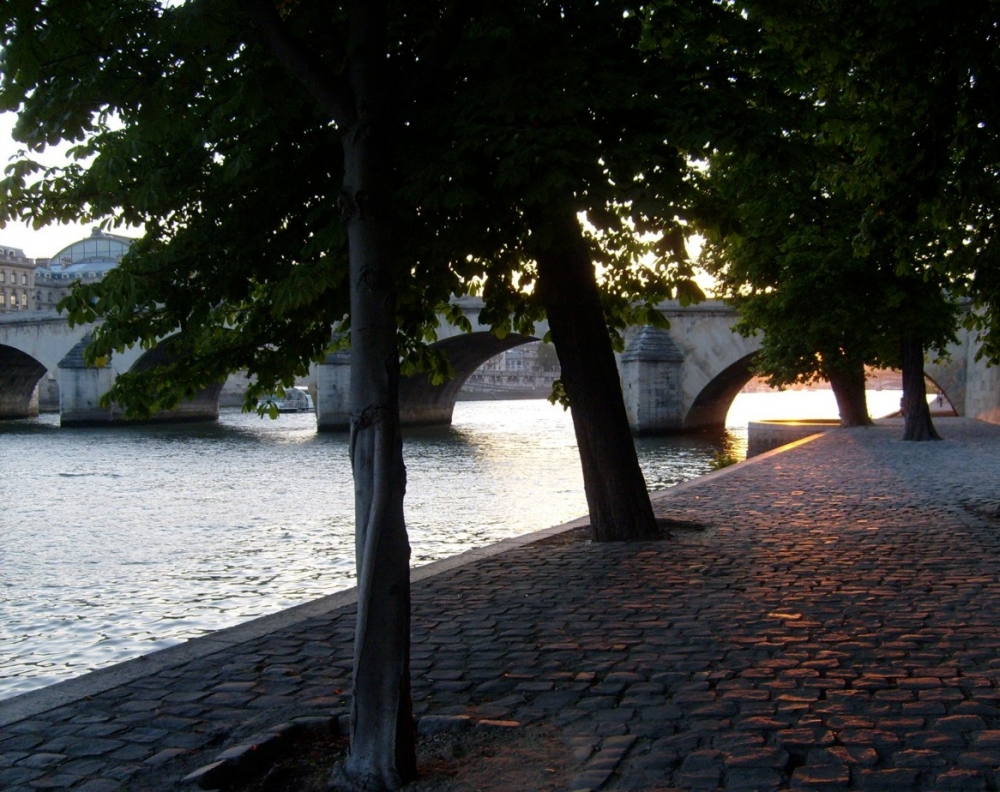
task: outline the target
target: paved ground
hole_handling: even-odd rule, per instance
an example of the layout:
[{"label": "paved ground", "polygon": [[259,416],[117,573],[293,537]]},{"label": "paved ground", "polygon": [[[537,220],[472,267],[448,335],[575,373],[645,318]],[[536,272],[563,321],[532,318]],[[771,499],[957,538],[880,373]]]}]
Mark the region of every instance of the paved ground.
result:
[{"label": "paved ground", "polygon": [[[899,426],[837,432],[681,486],[655,499],[659,515],[704,523],[706,528],[677,530],[669,541],[599,547],[561,534],[450,568],[414,583],[413,674],[417,714],[546,721],[560,728],[577,763],[573,789],[876,789],[992,790],[1000,787],[1000,518],[1000,427],[955,419],[938,421],[944,443],[901,443]],[[295,717],[346,712],[353,609],[344,595],[0,704],[0,789],[163,790],[254,734]]]}]

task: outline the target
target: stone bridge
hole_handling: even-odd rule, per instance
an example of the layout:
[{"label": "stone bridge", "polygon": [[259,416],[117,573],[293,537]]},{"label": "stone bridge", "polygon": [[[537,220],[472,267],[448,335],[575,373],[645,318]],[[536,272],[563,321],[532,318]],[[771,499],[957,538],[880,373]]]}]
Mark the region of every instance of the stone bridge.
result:
[{"label": "stone bridge", "polygon": [[[731,402],[751,377],[749,365],[760,344],[756,339],[746,339],[731,331],[737,313],[720,301],[711,300],[687,308],[671,302],[659,306],[671,325],[669,332],[647,327],[629,329],[625,353],[619,357],[619,367],[629,420],[635,433],[648,434],[723,425]],[[406,424],[449,424],[458,392],[474,370],[492,356],[516,346],[541,339],[549,329],[546,322],[539,323],[533,336],[513,334],[499,340],[477,318],[483,302],[472,297],[456,300],[473,326],[470,334],[449,325],[440,327],[438,345],[447,352],[456,377],[440,386],[432,386],[425,377],[413,377],[401,383],[401,415]],[[318,422],[321,429],[342,430],[349,426],[349,354],[341,353],[329,357],[318,372],[317,403]]]},{"label": "stone bridge", "polygon": [[[625,400],[632,429],[640,435],[723,426],[731,402],[751,377],[750,366],[760,340],[732,333],[736,312],[719,301],[710,300],[690,307],[667,302],[660,307],[671,324],[669,332],[647,327],[630,329],[619,363]],[[32,402],[36,385],[47,371],[57,373],[60,390],[60,412],[62,425],[109,423],[122,419],[115,407],[101,408],[98,401],[120,372],[153,365],[158,357],[169,353],[169,343],[151,351],[131,350],[98,369],[84,367],[81,353],[88,327],[69,328],[62,317],[51,313],[0,316],[0,418],[26,417],[38,409]],[[548,329],[544,322],[538,325],[534,336],[511,334],[499,340],[477,319],[482,302],[472,297],[457,300],[473,327],[467,334],[443,322],[437,343],[447,354],[455,371],[455,378],[436,387],[421,375],[401,382],[401,413],[405,424],[449,424],[458,392],[475,369],[495,354],[541,338]],[[1000,421],[1000,375],[974,360],[975,346],[965,334],[944,365],[927,362],[927,377],[960,414]],[[330,355],[317,371],[317,425],[320,430],[343,431],[349,424],[349,364],[347,352]],[[172,412],[157,417],[162,420],[201,420],[217,418],[219,386],[207,389]]]},{"label": "stone bridge", "polygon": [[[0,420],[29,417],[38,413],[37,387],[47,372],[56,377],[59,385],[60,423],[64,426],[102,425],[123,420],[121,410],[114,405],[102,407],[99,400],[110,388],[119,373],[151,367],[169,351],[169,339],[153,350],[143,350],[137,347],[115,356],[100,368],[86,367],[83,358],[83,349],[88,340],[92,326],[70,327],[65,318],[53,311],[26,313],[0,314]],[[222,383],[204,390],[176,408],[159,414],[156,419],[166,421],[218,419],[218,397]]]}]

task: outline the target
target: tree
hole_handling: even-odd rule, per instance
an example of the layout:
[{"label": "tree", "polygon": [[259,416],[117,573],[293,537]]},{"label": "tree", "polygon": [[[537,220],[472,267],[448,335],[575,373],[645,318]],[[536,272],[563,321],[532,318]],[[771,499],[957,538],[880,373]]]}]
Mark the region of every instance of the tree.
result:
[{"label": "tree", "polygon": [[[633,452],[625,422],[599,425],[622,402],[601,317],[604,309],[618,327],[631,316],[657,317],[649,307],[675,285],[665,260],[633,268],[645,248],[678,249],[676,234],[645,242],[634,236],[655,226],[637,188],[626,197],[637,210],[619,213],[605,196],[580,204],[570,184],[549,195],[517,173],[519,151],[490,152],[481,140],[442,141],[440,119],[459,118],[476,80],[517,108],[516,86],[473,51],[484,35],[500,41],[511,36],[498,19],[469,19],[477,4],[408,6],[406,13],[379,3],[297,4],[278,11],[269,3],[202,0],[162,8],[155,0],[61,4],[16,0],[0,9],[4,51],[0,107],[20,111],[17,134],[33,150],[59,140],[76,141],[76,163],[64,168],[42,168],[27,154],[7,170],[3,218],[24,217],[38,224],[72,218],[146,227],[143,237],[104,282],[79,287],[65,305],[74,321],[103,320],[88,354],[101,359],[135,343],[153,347],[169,335],[176,357],[155,369],[121,376],[110,396],[136,415],[167,407],[230,371],[246,367],[257,379],[248,399],[286,384],[330,344],[330,329],[352,332],[352,454],[356,484],[359,607],[352,744],[347,770],[361,787],[395,787],[413,775],[412,730],[407,673],[408,555],[402,508],[405,479],[398,432],[397,343],[406,366],[443,366],[422,342],[433,337],[434,312],[460,286],[480,281],[497,332],[530,325],[546,306],[559,314],[559,354],[573,357],[566,385],[572,402],[585,405],[594,371],[603,379],[588,419],[601,443],[582,442],[588,485],[604,489],[594,517],[600,539],[650,535],[656,530],[639,466],[619,453],[610,489],[598,474],[606,447]],[[516,210],[454,195],[447,167],[479,147],[485,167],[475,189],[494,198],[508,188]],[[517,7],[517,33],[529,39],[537,14],[558,25],[559,11],[545,2]],[[530,156],[560,158],[559,139],[573,131],[556,125],[529,146]],[[582,323],[559,297],[562,277],[571,278],[588,311]],[[590,252],[619,265],[605,281],[610,296],[599,297]],[[632,21],[616,32],[616,52],[632,55],[639,30]],[[583,238],[576,212],[592,208],[599,232]],[[624,176],[635,179],[624,138],[614,137]],[[601,368],[587,368],[584,343],[600,350]],[[536,276],[547,280],[542,304],[529,295]],[[454,99],[436,88],[443,72],[458,90]],[[588,108],[573,107],[575,121],[586,120]],[[679,185],[683,166],[666,172]],[[584,44],[578,36],[564,40],[564,46]],[[604,31],[591,19],[589,36]],[[648,303],[630,307],[641,291]],[[592,6],[607,21],[606,6]],[[632,89],[626,105],[642,97]],[[621,24],[621,7],[609,17]]]},{"label": "tree", "polygon": [[836,187],[865,209],[858,213],[856,252],[890,262],[908,286],[909,295],[897,324],[899,365],[903,368],[905,440],[938,439],[927,405],[923,366],[924,350],[940,345],[952,332],[955,312],[944,291],[961,291],[964,275],[948,276],[945,263],[955,239],[950,233],[943,235],[925,208],[941,204],[942,170],[947,145],[941,135],[941,119],[950,113],[938,103],[948,91],[945,85],[953,51],[941,19],[953,17],[940,3],[932,2],[901,11],[879,0],[860,5],[833,3],[822,16],[809,22],[811,30],[824,23],[837,26],[851,50],[847,77],[827,61],[814,71],[825,84],[832,105],[843,117],[825,125],[830,138],[850,152],[844,164],[834,171]]},{"label": "tree", "polygon": [[[705,254],[728,300],[738,308],[741,317],[736,329],[748,335],[761,330],[763,336],[755,368],[777,387],[824,378],[830,382],[838,404],[842,426],[870,425],[865,393],[865,367],[911,367],[902,355],[904,326],[933,339],[940,351],[951,337],[956,318],[954,304],[946,298],[939,284],[897,272],[893,261],[857,253],[854,243],[862,210],[822,181],[824,155],[821,147],[805,142],[798,145],[775,142],[769,151],[714,156],[709,181],[713,192],[715,225],[709,228]],[[787,149],[803,148],[798,157]]]},{"label": "tree", "polygon": [[[923,350],[943,347],[952,336],[956,314],[953,296],[963,288],[960,273],[946,274],[952,244],[929,222],[919,221],[921,196],[944,196],[939,187],[929,188],[941,156],[924,132],[934,91],[912,87],[926,81],[925,59],[933,60],[934,46],[914,57],[913,41],[936,36],[926,2],[917,12],[877,1],[862,4],[826,3],[819,9],[803,9],[763,0],[746,4],[748,18],[761,30],[758,52],[771,53],[763,62],[780,66],[775,87],[796,104],[797,112],[786,113],[769,138],[750,147],[750,153],[729,151],[714,159],[713,182],[732,195],[752,196],[746,206],[728,206],[729,241],[721,245],[738,258],[729,285],[745,308],[744,329],[767,325],[764,364],[781,377],[822,374],[836,384],[835,371],[820,372],[846,350],[854,359],[854,391],[863,388],[858,361],[904,367],[906,439],[934,437],[926,401],[922,367]],[[814,290],[811,313],[800,312],[794,328],[774,320],[789,308],[782,294],[795,294],[797,282],[803,306],[811,304],[801,291]],[[790,272],[786,262],[795,259],[802,265]],[[779,286],[774,277],[779,266],[784,278]],[[791,183],[795,197],[780,192]],[[901,109],[913,118],[896,117]],[[808,340],[796,335],[804,327]]]},{"label": "tree", "polygon": [[350,449],[355,486],[355,549],[358,585],[350,753],[343,770],[349,780],[363,789],[396,788],[417,776],[409,670],[410,595],[409,590],[409,549],[403,506],[406,481],[399,413],[399,354],[396,337],[394,192],[392,183],[386,3],[360,0],[349,5],[345,76],[343,81],[286,27],[270,0],[255,0],[245,5],[278,60],[304,85],[337,126],[343,147],[343,184],[340,195],[340,215],[347,234],[350,285],[351,349],[351,428]]},{"label": "tree", "polygon": [[716,225],[709,230],[704,252],[725,298],[738,308],[740,319],[735,329],[748,336],[762,331],[761,348],[753,367],[775,387],[822,379],[829,380],[838,403],[842,427],[871,424],[865,397],[865,365],[874,361],[878,330],[870,325],[869,318],[878,315],[881,294],[875,294],[865,264],[853,258],[849,229],[842,228],[843,216],[835,198],[812,189],[814,174],[807,159],[798,171],[780,155],[769,157],[754,153],[718,155],[712,159],[710,180],[716,205]]},{"label": "tree", "polygon": [[[624,441],[626,423],[610,347],[600,321],[599,305],[617,328],[627,318],[658,319],[650,303],[675,293],[683,300],[699,298],[683,246],[693,192],[688,152],[699,149],[716,130],[734,122],[721,118],[720,107],[739,109],[724,87],[717,94],[697,91],[706,66],[700,55],[679,51],[666,60],[656,48],[641,48],[642,21],[626,4],[524,2],[482,5],[477,22],[460,37],[458,52],[421,106],[433,108],[443,95],[459,112],[434,111],[436,142],[426,148],[453,154],[441,171],[449,175],[421,206],[438,229],[460,222],[480,230],[461,250],[470,251],[468,264],[453,261],[454,268],[486,272],[489,296],[529,320],[540,305],[548,316],[581,451],[590,513],[597,538],[632,538],[657,535],[630,441]],[[515,282],[495,269],[512,259],[528,263]],[[726,13],[700,7],[690,15],[702,26],[706,16],[725,18]],[[594,262],[600,268],[603,298],[594,284]],[[651,264],[642,257],[648,249],[655,257]],[[617,460],[602,468],[594,460]],[[586,232],[579,219],[584,216],[590,227]],[[639,298],[638,311],[628,303]]]},{"label": "tree", "polygon": [[541,370],[549,372],[558,370],[558,358],[551,344],[540,344],[537,349],[536,361]]},{"label": "tree", "polygon": [[[893,262],[898,272],[946,290],[950,298],[970,297],[977,308],[967,318],[980,331],[984,354],[997,361],[997,313],[996,176],[1000,162],[997,97],[1000,89],[1000,53],[995,43],[1000,16],[994,3],[978,0],[956,7],[934,0],[903,6],[882,0],[859,3],[831,2],[805,17],[778,15],[778,24],[789,37],[799,39],[798,52],[811,51],[805,71],[824,92],[823,98],[834,108],[824,129],[830,140],[843,146],[847,154],[841,166],[831,173],[839,189],[863,207],[854,244],[858,252]],[[935,436],[925,398],[921,351],[933,346],[936,329],[917,322],[902,327],[906,413],[906,439],[931,439]],[[770,14],[778,5],[766,1],[760,5]]]},{"label": "tree", "polygon": [[[223,368],[241,355],[239,344],[260,343],[267,351],[251,358],[265,378],[282,377],[288,369],[270,356],[308,297],[281,291],[290,284],[264,276],[260,261],[223,284],[177,283],[177,273],[164,267],[198,246],[220,245],[227,221],[249,232],[238,215],[264,198],[253,188],[244,201],[235,201],[232,188],[257,151],[222,98],[246,110],[247,72],[263,72],[273,84],[278,75],[239,24],[230,29],[203,8],[159,9],[151,3],[107,4],[99,9],[49,9],[29,3],[8,8],[4,59],[5,103],[25,104],[20,131],[33,143],[90,136],[79,153],[99,155],[88,171],[73,166],[64,174],[48,174],[61,193],[48,204],[23,181],[31,166],[17,168],[7,187],[42,217],[67,216],[83,193],[97,202],[89,211],[149,223],[147,235],[106,289],[79,292],[69,306],[79,320],[104,312],[112,318],[104,349],[168,334],[179,324],[183,343],[202,367],[165,398],[173,398],[193,380],[217,374],[220,361]],[[409,679],[409,550],[403,517],[405,482],[398,405],[393,192],[386,125],[386,5],[358,1],[343,20],[347,40],[329,42],[346,56],[343,78],[324,64],[266,2],[254,5],[257,24],[277,58],[300,80],[314,100],[314,109],[300,92],[290,103],[315,126],[324,116],[333,121],[344,151],[330,171],[341,176],[340,207],[349,265],[318,285],[334,287],[333,310],[343,306],[334,288],[349,280],[352,363],[351,455],[355,481],[358,599],[351,751],[344,770],[359,789],[396,788],[416,775]],[[203,121],[205,113],[215,122],[199,133],[180,168],[164,168],[173,147],[184,144],[174,131],[160,128],[178,104]],[[266,232],[252,237],[267,250],[294,219],[285,205],[276,216],[263,210],[253,218]],[[321,268],[327,249],[311,249],[309,235],[300,235],[286,250]],[[166,397],[137,376],[130,402],[149,409]],[[329,314],[320,309],[308,328],[330,337]],[[276,122],[261,94],[248,101],[266,122]],[[175,181],[181,195],[157,193],[163,176]],[[252,256],[246,248],[224,249],[208,257]],[[154,48],[137,43],[151,30],[162,35]],[[121,175],[123,144],[135,169]],[[101,201],[99,190],[115,177],[115,192]],[[104,121],[110,111],[119,115],[121,134]],[[213,208],[205,230],[195,212]],[[277,146],[275,128],[261,143],[265,148]],[[292,129],[299,147],[311,130]],[[121,300],[121,290],[131,288],[139,299]],[[40,121],[34,141],[23,128]],[[221,166],[217,180],[203,178],[215,166]],[[291,368],[312,350],[301,349]],[[54,77],[39,77],[55,63]],[[66,103],[66,112],[52,113],[58,103]],[[259,305],[269,288],[270,305]],[[328,221],[330,208],[316,209]],[[127,68],[124,80],[114,73]]]},{"label": "tree", "polygon": [[[608,190],[602,186],[589,198],[582,195],[589,178],[609,179],[592,165],[607,107],[600,109],[579,82],[608,80],[596,88],[597,100],[613,104],[607,89],[618,74],[602,74],[592,69],[616,50],[625,64],[643,66],[636,57],[639,29],[633,20],[631,36],[622,30],[621,7],[588,5],[576,11],[537,1],[484,8],[477,25],[467,30],[459,44],[458,68],[444,72],[444,78],[462,113],[438,113],[440,148],[455,148],[469,178],[452,177],[470,195],[459,208],[463,219],[474,227],[500,226],[501,234],[485,237],[471,247],[475,261],[491,275],[495,289],[506,282],[495,275],[496,263],[514,258],[531,263],[503,299],[525,304],[524,315],[544,309],[560,362],[562,386],[574,419],[594,537],[599,540],[655,537],[659,534],[629,431],[603,309],[592,263],[600,251],[596,240],[586,240],[577,215],[599,207],[617,225],[623,221],[608,212]],[[657,276],[646,298],[664,294],[664,278]],[[615,263],[632,264],[636,246],[623,250]],[[600,24],[611,21],[610,36],[592,35]],[[625,97],[632,101],[632,86],[619,83]],[[454,216],[442,218],[442,226],[453,222]]]},{"label": "tree", "polygon": [[[858,249],[876,251],[893,259],[898,269],[947,290],[953,296],[970,295],[985,311],[969,315],[980,320],[989,355],[996,336],[996,318],[988,308],[996,295],[988,273],[996,272],[995,177],[1000,160],[1000,147],[995,133],[1000,66],[995,39],[1000,17],[994,4],[975,0],[956,9],[934,0],[904,10],[879,0],[861,5],[835,4],[838,21],[858,50],[849,80],[840,79],[844,98],[858,108],[841,136],[857,152],[842,177],[844,188],[868,205],[860,223]],[[926,402],[922,354],[934,339],[927,327],[920,323],[906,327],[902,335],[905,440],[937,439]]]}]

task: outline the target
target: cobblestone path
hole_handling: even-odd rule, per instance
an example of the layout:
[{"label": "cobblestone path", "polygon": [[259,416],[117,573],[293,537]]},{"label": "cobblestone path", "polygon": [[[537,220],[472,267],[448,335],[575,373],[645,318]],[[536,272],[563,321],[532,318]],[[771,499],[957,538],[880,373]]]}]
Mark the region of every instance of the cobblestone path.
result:
[{"label": "cobblestone path", "polygon": [[[416,715],[547,722],[560,728],[577,763],[573,789],[664,790],[848,790],[992,790],[1000,787],[1000,517],[1000,427],[961,419],[939,420],[944,443],[902,443],[899,425],[839,431],[656,495],[657,514],[685,522],[664,542],[597,546],[564,532],[415,582],[412,666]],[[350,605],[301,618],[246,640],[205,638],[190,659],[132,661],[122,682],[88,689],[87,677],[61,684],[58,702],[38,692],[0,703],[0,788],[12,792],[51,788],[97,792],[174,789],[183,777],[285,720],[346,713],[354,611]]]}]

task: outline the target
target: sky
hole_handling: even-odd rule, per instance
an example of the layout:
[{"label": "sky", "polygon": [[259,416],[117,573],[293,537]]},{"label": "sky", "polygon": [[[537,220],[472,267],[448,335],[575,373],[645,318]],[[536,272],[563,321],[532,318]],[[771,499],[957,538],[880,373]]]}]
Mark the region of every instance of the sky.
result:
[{"label": "sky", "polygon": [[[91,235],[91,224],[56,224],[36,231],[24,223],[8,223],[4,228],[0,228],[0,246],[19,248],[30,258],[49,258],[70,244]],[[12,139],[11,134],[15,119],[13,113],[1,113],[0,118],[0,165],[5,168],[14,154],[23,147]],[[46,161],[55,164],[58,152],[47,155]]]}]

